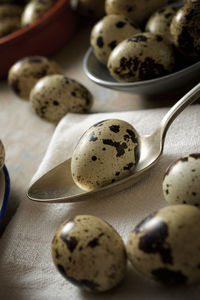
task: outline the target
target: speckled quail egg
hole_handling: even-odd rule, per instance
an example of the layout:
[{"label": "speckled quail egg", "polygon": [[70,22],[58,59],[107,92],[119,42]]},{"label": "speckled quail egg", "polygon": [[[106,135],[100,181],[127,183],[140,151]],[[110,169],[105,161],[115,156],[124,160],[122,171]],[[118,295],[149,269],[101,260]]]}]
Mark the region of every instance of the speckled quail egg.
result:
[{"label": "speckled quail egg", "polygon": [[91,190],[110,184],[123,178],[131,174],[133,171],[139,159],[139,143],[138,134],[131,124],[121,120],[113,119],[108,119],[95,124],[87,130],[83,136],[82,136],[73,153],[71,164],[71,171],[74,182],[81,188],[84,190]]},{"label": "speckled quail egg", "polygon": [[105,3],[105,7],[106,13],[107,15],[114,14],[120,14],[125,16],[131,19],[134,23],[138,24],[142,24],[154,11],[167,4],[168,0],[150,0],[152,1],[143,0],[137,1],[139,0],[106,0]]},{"label": "speckled quail egg", "polygon": [[1,21],[6,18],[11,17],[20,17],[23,10],[23,8],[21,6],[17,5],[6,4],[2,5],[0,3],[0,19]]},{"label": "speckled quail egg", "polygon": [[1,140],[0,141],[0,170],[3,166],[5,161],[5,151],[4,146]]},{"label": "speckled quail egg", "polygon": [[167,169],[164,176],[163,183],[163,190],[164,196],[166,200],[169,204],[180,204],[182,203],[187,204],[191,204],[196,206],[200,206],[200,153],[196,153],[183,157],[179,158],[178,160],[173,162]]},{"label": "speckled quail egg", "polygon": [[32,56],[30,57],[26,57],[18,61],[10,68],[8,76],[8,80],[9,84],[17,95],[22,98],[26,100],[30,99],[29,98],[29,95],[31,90],[37,81],[41,78],[47,75],[56,74],[62,74],[62,72],[59,66],[53,61],[51,61],[44,57],[40,56]]},{"label": "speckled quail egg", "polygon": [[89,111],[91,107],[93,102],[93,98],[91,94],[83,85],[78,82],[63,75],[50,75],[43,78],[39,80],[31,91],[30,96],[30,102],[34,111],[38,114],[37,115],[46,120],[52,122],[58,122],[65,114],[69,112],[78,113],[85,113]]},{"label": "speckled quail egg", "polygon": [[173,42],[180,52],[186,56],[194,58],[200,58],[200,40],[199,36],[200,28],[200,0],[188,0],[184,6],[178,10],[176,14],[173,18],[171,23],[170,30],[172,37]]},{"label": "speckled quail egg", "polygon": [[89,215],[79,215],[63,223],[58,229],[52,241],[52,255],[54,263],[61,274],[72,283],[82,288],[93,291],[100,292],[108,290],[117,285],[124,278],[126,267],[126,254],[124,245],[122,240],[118,233],[108,223],[97,217]]},{"label": "speckled quail egg", "polygon": [[106,64],[109,56],[111,52],[120,42],[137,33],[142,31],[132,23],[128,19],[123,16],[117,15],[109,15],[100,20],[93,28],[91,33],[90,42],[93,48],[93,52],[98,60],[104,64]]},{"label": "speckled quail egg", "polygon": [[171,38],[170,27],[171,21],[177,10],[178,9],[174,7],[169,5],[164,7],[163,7],[158,10],[151,16],[147,22],[145,27],[145,31],[160,35],[164,38],[171,42]]},{"label": "speckled quail egg", "polygon": [[105,4],[105,0],[78,0],[77,9],[78,13],[83,16],[86,17],[88,17],[93,20],[97,20],[101,18],[105,15],[105,10],[104,8]]},{"label": "speckled quail egg", "polygon": [[193,206],[180,204],[163,208],[141,221],[129,235],[126,248],[128,256],[133,266],[140,272],[148,277],[156,280],[168,285],[171,284],[188,284],[196,282],[200,283],[200,241],[199,237],[200,233],[200,209]]},{"label": "speckled quail egg", "polygon": [[0,21],[0,37],[3,37],[19,29],[20,27],[20,18],[16,17],[8,17],[10,18],[5,18],[1,20]]},{"label": "speckled quail egg", "polygon": [[173,49],[171,45],[167,42],[161,36],[150,33],[142,33],[133,36],[125,40],[118,45],[111,53],[109,57],[107,65],[111,75],[117,80],[122,81],[133,81],[146,80],[158,77],[163,76],[173,71],[175,63]]},{"label": "speckled quail egg", "polygon": [[31,0],[25,7],[22,16],[21,21],[21,25],[23,26],[27,26],[31,24],[36,20],[43,16],[56,2],[56,0]]}]

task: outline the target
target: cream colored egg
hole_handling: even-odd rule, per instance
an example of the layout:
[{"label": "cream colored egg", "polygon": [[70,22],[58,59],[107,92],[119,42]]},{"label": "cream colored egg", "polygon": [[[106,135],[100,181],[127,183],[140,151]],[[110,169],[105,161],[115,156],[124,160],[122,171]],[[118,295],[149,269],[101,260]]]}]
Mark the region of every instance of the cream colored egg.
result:
[{"label": "cream colored egg", "polygon": [[123,16],[119,15],[109,15],[100,20],[93,28],[91,33],[90,42],[94,53],[97,59],[104,64],[106,64],[109,56],[111,52],[120,42],[137,33],[142,31],[130,21],[130,20]]},{"label": "cream colored egg", "polygon": [[133,171],[139,159],[139,145],[138,134],[132,125],[124,121],[115,119],[108,119],[98,123],[89,128],[81,138],[73,153],[71,164],[71,171],[74,182],[81,188],[85,190],[91,190],[110,184],[123,178],[131,174]]},{"label": "cream colored egg", "polygon": [[126,264],[126,256],[123,241],[119,235],[108,223],[97,217],[89,215],[80,215],[68,220],[61,225],[56,232],[52,242],[52,255],[54,263],[60,273],[68,280],[72,283],[84,289],[99,292],[105,291],[110,289],[117,285],[123,278],[125,274]]},{"label": "cream colored egg", "polygon": [[175,14],[177,10],[175,7],[171,6],[168,5],[168,6],[163,7],[158,10],[151,16],[147,22],[145,27],[145,31],[160,35],[164,38],[171,42],[170,24],[171,24],[172,19]]},{"label": "cream colored egg", "polygon": [[46,57],[38,56],[33,56],[29,57],[26,57],[16,62],[10,69],[8,75],[8,80],[9,84],[15,93],[20,97],[26,100],[29,100],[30,91],[34,86],[37,81],[41,78],[47,75],[56,74],[62,74],[62,71],[60,67],[53,61],[48,60]]},{"label": "cream colored egg", "polygon": [[128,257],[133,265],[137,270],[151,279],[154,279],[165,284],[181,284],[200,283],[200,238],[200,209],[190,205],[175,205],[163,208],[141,221],[129,235],[126,248],[127,250]]},{"label": "cream colored egg", "polygon": [[133,36],[130,38],[120,43],[112,52],[109,57],[107,65],[110,73],[116,80],[123,81],[132,81],[147,80],[166,75],[173,71],[175,63],[174,54],[172,46],[161,37],[161,36],[150,33],[142,33]]},{"label": "cream colored egg", "polygon": [[3,166],[5,161],[5,151],[4,146],[1,140],[0,141],[0,170]]},{"label": "cream colored egg", "polygon": [[162,186],[165,199],[168,203],[173,205],[176,204],[189,204],[197,206],[200,206],[200,153],[194,153],[180,158],[172,163],[167,169],[165,173]]},{"label": "cream colored egg", "polygon": [[39,117],[51,122],[55,123],[59,121],[65,114],[69,112],[80,113],[85,113],[89,111],[91,107],[93,102],[93,98],[91,94],[83,85],[78,82],[63,75],[50,75],[46,76],[39,80],[31,91],[30,96],[30,102],[33,109]]},{"label": "cream colored egg", "polygon": [[21,25],[23,26],[27,26],[31,24],[36,20],[43,16],[56,2],[55,0],[31,0],[25,7],[22,16],[21,21]]},{"label": "cream colored egg", "polygon": [[120,14],[125,16],[131,19],[134,23],[139,24],[141,24],[156,10],[167,4],[169,2],[166,0],[153,0],[149,1],[143,0],[137,1],[139,0],[106,0],[105,3],[105,8],[107,15],[114,14]]}]

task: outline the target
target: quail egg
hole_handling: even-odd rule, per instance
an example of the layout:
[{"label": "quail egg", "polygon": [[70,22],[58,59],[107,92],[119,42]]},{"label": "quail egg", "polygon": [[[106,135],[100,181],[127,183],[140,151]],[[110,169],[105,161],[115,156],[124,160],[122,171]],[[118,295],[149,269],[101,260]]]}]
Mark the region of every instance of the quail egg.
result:
[{"label": "quail egg", "polygon": [[123,178],[131,174],[133,171],[139,159],[139,145],[138,134],[131,124],[121,120],[113,119],[108,119],[95,124],[87,130],[80,140],[73,153],[71,164],[71,171],[74,182],[81,188],[84,190],[91,190],[110,184]]},{"label": "quail egg", "polygon": [[142,31],[132,23],[128,19],[123,16],[117,15],[110,15],[106,16],[95,25],[92,30],[91,35],[90,42],[92,46],[94,54],[98,60],[104,64],[106,64],[109,56],[111,52],[120,42],[133,35]]},{"label": "quail egg", "polygon": [[164,38],[171,42],[171,38],[170,27],[171,21],[177,10],[176,8],[168,5],[156,11],[149,19],[146,25],[145,30],[145,31],[160,35]]},{"label": "quail egg", "polygon": [[186,2],[186,3],[183,7],[179,9],[175,16],[173,18],[171,23],[170,30],[172,37],[173,42],[180,52],[186,56],[196,59],[200,59],[200,40],[199,36],[200,28],[200,4],[199,0],[191,0]]},{"label": "quail egg", "polygon": [[11,17],[20,17],[23,10],[21,6],[8,4],[1,5],[0,3],[0,19],[1,21],[6,18]]},{"label": "quail egg", "polygon": [[107,65],[111,75],[117,80],[122,81],[133,81],[146,80],[158,77],[163,76],[173,71],[175,63],[173,49],[171,45],[167,42],[159,35],[155,35],[151,33],[141,33],[133,36],[125,40],[118,45],[111,53],[109,57]]},{"label": "quail egg", "polygon": [[78,113],[85,113],[89,111],[91,107],[93,102],[93,98],[91,94],[83,85],[78,82],[63,75],[50,75],[43,78],[39,80],[31,91],[30,96],[30,102],[34,111],[38,114],[37,115],[46,120],[52,122],[58,122],[65,114],[69,112]]},{"label": "quail egg", "polygon": [[200,206],[200,153],[196,153],[180,158],[172,163],[168,168],[165,173],[163,181],[163,190],[164,196],[166,200],[169,204],[191,204],[196,206]]},{"label": "quail egg", "polygon": [[54,263],[61,274],[72,283],[84,289],[99,292],[105,291],[110,289],[117,285],[124,277],[126,268],[126,254],[124,245],[122,240],[118,233],[108,223],[97,217],[89,215],[80,215],[68,220],[61,225],[56,232],[52,242],[52,255]]},{"label": "quail egg", "polygon": [[116,1],[110,0],[106,0],[105,3],[105,7],[106,13],[107,15],[114,14],[120,14],[125,16],[131,19],[134,23],[138,24],[142,24],[154,11],[167,4],[168,0],[153,0],[149,1],[143,0],[137,1],[139,0],[114,0]]},{"label": "quail egg", "polygon": [[9,84],[17,95],[22,98],[26,100],[30,99],[29,98],[29,95],[31,90],[37,81],[41,78],[47,75],[54,74],[62,74],[62,72],[60,68],[55,62],[51,61],[44,57],[40,56],[32,56],[30,57],[26,57],[18,61],[10,68],[8,76],[8,80]]},{"label": "quail egg", "polygon": [[88,17],[93,20],[97,20],[101,18],[105,15],[105,10],[104,8],[105,4],[105,0],[78,0],[77,9],[78,13],[83,16],[86,17]]},{"label": "quail egg", "polygon": [[148,277],[156,280],[168,285],[171,284],[188,284],[196,282],[200,283],[200,241],[199,237],[200,233],[200,209],[190,205],[184,205],[180,204],[163,208],[141,221],[129,235],[126,248],[128,256],[133,266],[139,271]]},{"label": "quail egg", "polygon": [[20,27],[20,19],[17,17],[10,17],[8,18],[7,18],[0,20],[0,38],[5,36],[19,29]]},{"label": "quail egg", "polygon": [[25,7],[22,16],[21,21],[21,25],[23,26],[27,26],[31,24],[36,20],[43,16],[56,2],[55,0],[31,0]]},{"label": "quail egg", "polygon": [[3,166],[5,161],[5,151],[4,146],[1,140],[0,141],[0,170]]}]

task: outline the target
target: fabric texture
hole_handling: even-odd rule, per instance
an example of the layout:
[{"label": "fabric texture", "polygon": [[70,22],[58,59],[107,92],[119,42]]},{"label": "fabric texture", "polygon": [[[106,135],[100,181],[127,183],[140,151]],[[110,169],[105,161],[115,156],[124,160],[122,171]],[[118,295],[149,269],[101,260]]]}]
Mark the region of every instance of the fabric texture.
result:
[{"label": "fabric texture", "polygon": [[[140,300],[163,299],[199,299],[200,287],[196,286],[168,288],[141,276],[128,264],[127,273],[124,280],[119,286],[108,292],[101,294],[95,294],[80,290],[64,279],[57,271],[51,259],[51,242],[54,234],[59,225],[65,220],[80,214],[90,214],[102,218],[111,224],[119,233],[126,244],[129,233],[139,221],[152,212],[166,205],[162,191],[162,181],[165,170],[172,161],[184,155],[191,153],[200,152],[200,105],[194,105],[187,108],[173,123],[167,133],[163,155],[157,165],[144,177],[136,184],[128,189],[104,198],[93,201],[93,199],[81,202],[67,204],[47,204],[32,202],[24,195],[19,208],[6,229],[0,241],[0,299],[18,299],[22,300],[35,299],[57,299],[61,300],[72,299],[135,299]],[[70,114],[64,117],[57,126],[46,153],[32,181],[34,181],[53,167],[71,156],[78,140],[85,131],[96,122],[110,118],[121,119],[131,123],[141,135],[153,132],[168,109],[167,108],[127,112],[90,114],[86,115]]]}]

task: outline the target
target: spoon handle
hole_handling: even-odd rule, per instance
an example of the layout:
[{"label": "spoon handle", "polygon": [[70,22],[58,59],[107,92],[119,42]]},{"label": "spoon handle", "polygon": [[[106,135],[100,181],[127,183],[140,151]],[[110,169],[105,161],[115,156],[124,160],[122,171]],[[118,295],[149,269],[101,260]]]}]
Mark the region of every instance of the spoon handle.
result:
[{"label": "spoon handle", "polygon": [[166,133],[169,127],[175,119],[187,106],[191,104],[195,101],[200,97],[200,83],[198,83],[198,84],[182,97],[167,113],[162,120],[160,124],[160,131],[162,138],[163,143],[166,135]]}]

